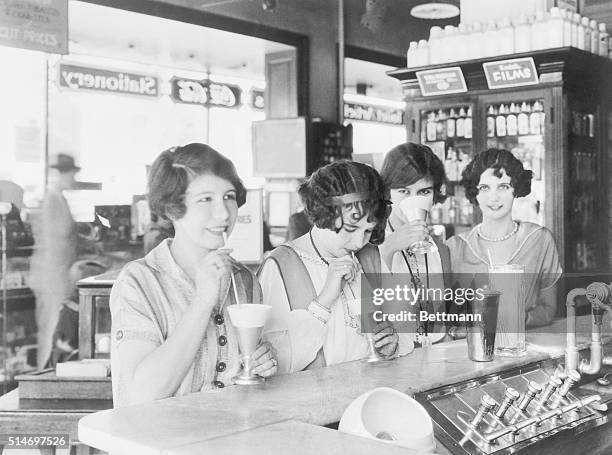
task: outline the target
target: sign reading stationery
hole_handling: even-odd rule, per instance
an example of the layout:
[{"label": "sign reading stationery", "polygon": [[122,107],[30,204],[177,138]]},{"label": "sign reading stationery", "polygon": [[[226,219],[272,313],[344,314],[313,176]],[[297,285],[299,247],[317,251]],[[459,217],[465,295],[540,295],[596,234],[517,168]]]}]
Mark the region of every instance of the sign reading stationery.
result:
[{"label": "sign reading stationery", "polygon": [[532,57],[521,58],[495,62],[491,62],[483,63],[483,67],[486,77],[489,89],[496,89],[529,85],[534,85],[539,83],[538,77],[534,61]]},{"label": "sign reading stationery", "polygon": [[416,72],[422,95],[427,96],[467,92],[467,86],[462,71],[460,67],[445,68],[430,70]]},{"label": "sign reading stationery", "polygon": [[403,125],[403,111],[400,109],[396,109],[370,105],[344,102],[344,115],[345,119],[359,120],[397,125]]},{"label": "sign reading stationery", "polygon": [[59,66],[59,82],[61,87],[78,90],[84,90],[146,96],[157,97],[159,84],[157,77],[151,75],[130,73],[118,71],[101,69],[61,63]]},{"label": "sign reading stationery", "polygon": [[240,106],[241,97],[241,91],[239,87],[233,85],[213,82],[206,80],[202,81],[179,78],[173,78],[171,81],[172,88],[171,95],[172,99],[176,102],[191,104],[197,104],[205,106],[218,106],[232,108]]},{"label": "sign reading stationery", "polygon": [[0,0],[0,45],[42,51],[51,53],[68,54],[68,0]]}]

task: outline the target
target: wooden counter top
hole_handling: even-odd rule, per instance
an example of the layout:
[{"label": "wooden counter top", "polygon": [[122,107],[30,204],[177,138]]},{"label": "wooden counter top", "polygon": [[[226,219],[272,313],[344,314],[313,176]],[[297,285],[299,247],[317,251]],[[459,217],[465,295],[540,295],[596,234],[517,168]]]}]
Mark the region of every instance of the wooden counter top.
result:
[{"label": "wooden counter top", "polygon": [[[274,431],[273,425],[292,420],[315,425],[326,425],[338,422],[345,408],[359,395],[376,387],[389,387],[411,394],[485,375],[507,370],[522,365],[562,355],[565,342],[564,322],[560,321],[545,329],[528,335],[529,349],[526,356],[519,358],[497,358],[491,362],[478,363],[467,360],[467,348],[464,340],[418,349],[406,356],[392,361],[374,365],[356,361],[311,371],[307,371],[270,378],[265,384],[245,387],[236,386],[97,413],[83,418],[79,423],[79,439],[89,445],[112,453],[167,454],[204,453],[203,448],[214,448],[223,439],[235,449],[244,442],[244,434]],[[271,445],[252,445],[250,453],[270,453]],[[580,334],[589,328],[589,317],[579,318]],[[296,437],[290,431],[282,433],[287,445]],[[372,441],[379,446],[377,452],[389,448],[389,453],[393,453],[388,444]],[[320,447],[312,450],[298,453],[321,453]],[[336,432],[334,436],[341,439],[347,437]],[[188,451],[186,447],[194,447],[194,452]],[[587,341],[583,335],[579,341]]]}]

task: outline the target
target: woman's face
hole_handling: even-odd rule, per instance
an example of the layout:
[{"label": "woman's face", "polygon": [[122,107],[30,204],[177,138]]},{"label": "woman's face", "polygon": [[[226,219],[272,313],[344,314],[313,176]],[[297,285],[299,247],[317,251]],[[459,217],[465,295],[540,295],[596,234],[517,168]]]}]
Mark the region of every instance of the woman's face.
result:
[{"label": "woman's face", "polygon": [[[329,252],[336,257],[341,257],[355,253],[362,249],[370,240],[373,231],[376,225],[375,221],[367,221],[367,215],[358,220],[354,219],[359,216],[354,209],[343,210],[344,225],[338,233],[332,230],[330,236],[331,238],[328,247]],[[336,226],[340,226],[342,222],[339,218],[336,222]]]},{"label": "woman's face", "polygon": [[175,232],[175,236],[191,242],[195,248],[200,248],[208,250],[215,250],[224,246],[223,232],[229,234],[232,230],[236,219],[238,210],[237,201],[237,192],[231,182],[215,175],[207,174],[198,176],[189,184],[185,196],[186,213],[183,217],[173,221]]},{"label": "woman's face", "polygon": [[477,200],[483,214],[483,218],[498,220],[511,215],[514,199],[514,190],[511,184],[511,179],[502,167],[501,171],[501,177],[495,177],[493,169],[488,169],[481,174],[479,183],[477,187],[478,191]]},{"label": "woman's face", "polygon": [[433,184],[433,180],[429,177],[424,177],[414,183],[401,188],[391,189],[390,192],[393,210],[393,214],[403,222],[407,222],[407,221],[399,208],[399,205],[404,199],[416,196],[421,196],[427,198],[430,202],[429,210],[433,204],[434,191]]}]

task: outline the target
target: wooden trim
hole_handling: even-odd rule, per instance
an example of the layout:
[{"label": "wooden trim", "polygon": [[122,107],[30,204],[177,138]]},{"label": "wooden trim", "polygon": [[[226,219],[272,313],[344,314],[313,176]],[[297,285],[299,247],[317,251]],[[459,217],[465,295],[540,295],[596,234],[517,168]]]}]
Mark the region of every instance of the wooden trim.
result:
[{"label": "wooden trim", "polygon": [[351,58],[380,64],[395,67],[400,67],[406,64],[406,60],[405,57],[381,52],[350,45],[345,45],[344,50],[345,58]]}]

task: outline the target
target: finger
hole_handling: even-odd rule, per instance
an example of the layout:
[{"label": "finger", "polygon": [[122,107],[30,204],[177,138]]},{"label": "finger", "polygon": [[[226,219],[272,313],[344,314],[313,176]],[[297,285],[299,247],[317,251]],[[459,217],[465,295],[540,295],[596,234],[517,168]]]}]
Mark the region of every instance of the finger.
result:
[{"label": "finger", "polygon": [[265,377],[271,376],[277,372],[277,362],[274,358],[267,360],[253,369],[253,373]]},{"label": "finger", "polygon": [[381,340],[385,338],[393,335],[393,331],[389,330],[390,329],[386,329],[384,330],[386,331],[373,334],[373,338],[376,342]]},{"label": "finger", "polygon": [[375,348],[381,348],[388,345],[392,345],[397,343],[398,339],[397,334],[392,334],[394,335],[384,337],[384,338],[374,343]]},{"label": "finger", "polygon": [[271,358],[270,347],[269,343],[267,342],[262,342],[257,348],[254,352],[251,357],[254,361],[259,361],[256,363],[262,363],[262,362],[258,360],[263,356],[267,354],[270,355],[266,358]]},{"label": "finger", "polygon": [[393,329],[393,328],[392,324],[388,321],[386,321],[377,324],[374,329],[374,332],[377,333],[384,330],[388,328]]}]

